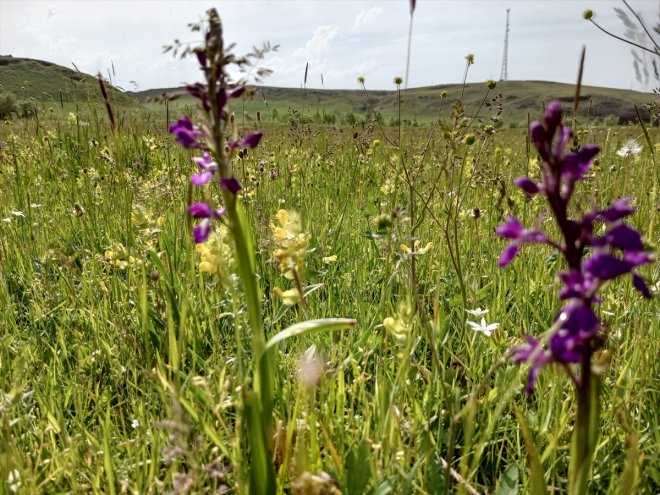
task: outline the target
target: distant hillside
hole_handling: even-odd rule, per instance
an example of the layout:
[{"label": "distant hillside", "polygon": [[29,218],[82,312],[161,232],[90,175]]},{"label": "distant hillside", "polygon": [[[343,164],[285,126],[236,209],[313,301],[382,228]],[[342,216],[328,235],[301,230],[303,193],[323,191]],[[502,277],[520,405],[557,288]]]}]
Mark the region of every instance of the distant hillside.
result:
[{"label": "distant hillside", "polygon": [[[336,119],[338,123],[351,114],[358,118],[378,108],[385,119],[392,120],[398,118],[398,96],[396,91],[330,90],[290,88],[254,87],[253,99],[232,101],[232,111],[249,119],[260,113],[262,119],[285,121],[290,108],[302,115],[331,119]],[[6,56],[0,56],[0,93],[10,91],[20,99],[33,98],[39,101],[60,102],[60,92],[64,102],[100,101],[98,82],[95,77],[45,61]],[[570,106],[574,93],[574,85],[539,81],[508,81],[497,83],[497,87],[490,92],[487,102],[493,106],[485,106],[479,115],[486,119],[492,113],[496,103],[493,98],[501,95],[502,112],[501,117],[505,124],[524,124],[529,115],[536,117],[544,104],[556,98]],[[637,119],[634,105],[642,105],[653,99],[655,95],[627,90],[583,86],[579,112],[581,116],[607,120],[612,123],[626,123]],[[403,118],[427,123],[438,115],[447,118],[450,114],[452,105],[460,96],[462,88],[458,83],[411,89],[402,92]],[[114,105],[136,105],[165,92],[180,92],[183,88],[154,89],[138,92],[125,92],[109,87],[110,96]],[[463,96],[464,108],[467,115],[473,114],[481,104],[486,90],[485,83],[466,84]],[[190,104],[191,98],[182,98],[177,104]],[[440,94],[444,91],[447,95],[442,104]]]},{"label": "distant hillside", "polygon": [[[258,110],[267,120],[275,109],[281,119],[290,108],[306,114],[345,114],[350,112],[359,116],[378,108],[387,120],[398,116],[397,91],[330,90],[265,87],[255,87],[255,94],[250,102],[233,102],[233,111],[240,115],[243,110],[254,115]],[[544,104],[556,98],[571,107],[575,90],[575,85],[540,81],[507,81],[497,83],[497,87],[490,92],[487,101],[491,106],[485,106],[480,115],[487,119],[494,106],[493,98],[501,94],[502,113],[501,117],[506,122],[526,123],[528,113],[537,116]],[[624,123],[637,120],[634,105],[642,105],[651,101],[655,95],[635,91],[586,86],[582,88],[579,115],[592,118],[607,119],[615,123]],[[458,84],[453,84],[410,89],[402,92],[404,118],[415,119],[421,122],[427,121],[437,116],[439,111],[442,117],[449,117],[453,103],[460,97],[462,87]],[[482,102],[486,88],[485,83],[472,83],[466,85],[463,95],[464,107],[467,115],[475,112]],[[184,88],[169,88],[130,93],[144,102],[165,92],[181,92]],[[442,104],[440,95],[444,91],[448,94]]]},{"label": "distant hillside", "polygon": [[[47,101],[60,102],[60,96],[64,102],[101,101],[101,95],[98,80],[93,76],[49,62],[31,59],[0,55],[0,92],[12,92],[20,99],[33,98],[39,101]],[[115,88],[108,85],[109,95],[114,105],[133,105],[138,102],[135,98]]]}]

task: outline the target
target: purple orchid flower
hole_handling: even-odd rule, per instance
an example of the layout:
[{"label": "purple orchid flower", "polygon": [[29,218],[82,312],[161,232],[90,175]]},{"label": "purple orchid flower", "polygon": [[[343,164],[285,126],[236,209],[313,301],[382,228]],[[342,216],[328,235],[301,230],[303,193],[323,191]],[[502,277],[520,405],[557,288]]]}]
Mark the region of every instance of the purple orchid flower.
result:
[{"label": "purple orchid flower", "polygon": [[200,186],[209,182],[215,173],[217,173],[219,169],[217,165],[213,160],[209,153],[204,153],[202,157],[193,157],[191,161],[195,162],[202,171],[191,176],[191,182],[195,185]]},{"label": "purple orchid flower", "polygon": [[202,243],[207,239],[211,231],[211,226],[212,220],[219,218],[224,215],[225,209],[223,208],[215,209],[206,203],[202,202],[192,203],[188,208],[188,212],[191,217],[202,220],[197,226],[193,228],[194,243]]},{"label": "purple orchid flower", "polygon": [[194,125],[188,116],[183,115],[173,124],[169,127],[169,131],[174,134],[177,142],[187,149],[196,148],[200,147],[197,138],[203,135],[202,131]]},{"label": "purple orchid flower", "polygon": [[[526,336],[527,344],[513,348],[510,353],[515,363],[528,362],[532,365],[526,391],[531,393],[541,368],[548,363],[588,363],[600,343],[595,339],[602,325],[591,306],[600,302],[596,292],[606,282],[627,274],[632,274],[634,287],[645,297],[651,297],[651,293],[642,277],[636,272],[636,268],[653,261],[651,253],[645,250],[641,234],[621,221],[634,212],[627,199],[619,200],[605,210],[595,208],[576,219],[569,217],[569,205],[576,182],[583,180],[600,148],[594,145],[586,145],[575,151],[567,153],[566,148],[573,134],[571,128],[561,125],[561,103],[553,102],[548,105],[543,122],[533,122],[530,126],[530,138],[542,161],[540,183],[526,177],[519,177],[513,182],[528,195],[540,195],[545,197],[563,238],[563,243],[556,243],[537,229],[526,229],[517,218],[511,216],[495,230],[498,235],[511,241],[498,259],[498,265],[503,267],[511,263],[518,253],[521,245],[527,243],[544,243],[559,249],[569,268],[558,275],[563,284],[558,296],[567,303],[556,318],[555,328],[550,337],[548,351],[532,336]],[[602,236],[593,236],[596,221],[605,223],[609,228]]]},{"label": "purple orchid flower", "polygon": [[228,147],[233,149],[234,148],[248,148],[252,149],[257,147],[263,135],[263,131],[257,131],[248,134],[242,139],[236,141],[232,141],[228,142]]}]

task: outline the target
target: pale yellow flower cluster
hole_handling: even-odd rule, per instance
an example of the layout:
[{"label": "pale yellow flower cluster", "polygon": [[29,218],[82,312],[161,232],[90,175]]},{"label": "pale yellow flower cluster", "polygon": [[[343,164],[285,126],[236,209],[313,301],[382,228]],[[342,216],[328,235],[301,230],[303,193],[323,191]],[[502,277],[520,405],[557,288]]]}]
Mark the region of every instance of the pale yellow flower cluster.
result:
[{"label": "pale yellow flower cluster", "polygon": [[398,314],[393,317],[392,316],[386,317],[383,321],[383,327],[393,335],[397,340],[402,342],[407,339],[411,329],[413,313],[412,308],[407,302],[400,302],[398,308]]},{"label": "pale yellow flower cluster", "polygon": [[224,288],[230,288],[233,284],[233,278],[235,263],[234,259],[232,241],[226,226],[220,224],[209,236],[205,242],[196,245],[196,250],[200,255],[201,260],[199,264],[199,270],[210,273],[216,276]]},{"label": "pale yellow flower cluster", "polygon": [[278,224],[270,224],[273,239],[277,248],[272,254],[278,261],[280,270],[282,271],[287,279],[292,280],[295,278],[295,272],[300,273],[303,267],[309,244],[311,238],[311,234],[302,231],[300,218],[296,211],[289,211],[281,209],[276,216]]}]

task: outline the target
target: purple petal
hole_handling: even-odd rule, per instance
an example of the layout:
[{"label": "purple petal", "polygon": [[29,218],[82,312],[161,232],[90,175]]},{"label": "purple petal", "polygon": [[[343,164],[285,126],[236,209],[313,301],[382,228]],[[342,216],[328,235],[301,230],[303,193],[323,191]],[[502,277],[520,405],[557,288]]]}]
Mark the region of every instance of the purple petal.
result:
[{"label": "purple petal", "polygon": [[227,96],[230,98],[237,98],[241,96],[245,91],[245,86],[236,86],[236,87],[232,89],[227,92]]},{"label": "purple petal", "polygon": [[173,124],[169,127],[169,131],[174,134],[177,141],[180,144],[185,148],[194,148],[199,146],[196,138],[202,134],[199,130],[197,130],[187,115],[179,117],[178,121]]},{"label": "purple petal", "polygon": [[628,198],[624,198],[616,201],[610,208],[600,211],[600,216],[607,222],[614,222],[632,214],[636,210],[630,206]]},{"label": "purple petal", "polygon": [[530,124],[529,132],[531,140],[535,147],[539,153],[542,159],[547,159],[547,138],[546,131],[543,125],[539,121],[535,121]]},{"label": "purple petal", "polygon": [[624,250],[642,250],[644,248],[641,235],[638,231],[624,224],[621,224],[614,227],[602,237],[605,243],[612,247]]},{"label": "purple petal", "polygon": [[242,187],[235,177],[232,177],[228,179],[220,179],[220,186],[229,191],[234,195],[238,193],[242,188]]},{"label": "purple petal", "polygon": [[188,208],[188,214],[194,218],[211,218],[215,216],[214,211],[208,204],[201,202],[191,204]]},{"label": "purple petal", "polygon": [[543,366],[552,362],[552,358],[547,351],[541,348],[539,343],[534,337],[526,336],[527,343],[517,347],[513,347],[510,352],[512,359],[514,363],[531,362],[532,364],[525,392],[528,396],[533,393],[535,382]]},{"label": "purple petal", "polygon": [[562,107],[560,101],[553,101],[548,104],[546,108],[544,117],[545,125],[549,135],[553,135],[556,129],[560,124],[562,116]]},{"label": "purple petal", "polygon": [[514,180],[514,184],[518,187],[522,189],[526,194],[531,195],[537,194],[540,191],[539,184],[538,184],[527,177],[523,176],[518,178]]},{"label": "purple petal", "polygon": [[197,57],[199,63],[202,68],[206,68],[207,64],[207,59],[205,51],[201,50],[196,50],[195,53]]},{"label": "purple petal", "polygon": [[623,261],[608,253],[597,253],[584,262],[584,271],[592,276],[601,280],[609,280],[630,272],[633,267],[629,262]]},{"label": "purple petal", "polygon": [[600,322],[591,308],[581,303],[569,303],[560,313],[558,318],[562,321],[561,326],[552,336],[550,340],[550,349],[555,360],[559,362],[568,363],[580,363],[585,352],[589,352],[589,341],[598,331],[600,327]]},{"label": "purple petal", "polygon": [[580,271],[572,270],[569,272],[563,272],[559,275],[565,286],[560,289],[559,296],[562,300],[575,298],[584,299],[591,297],[598,285],[596,280],[590,277],[586,278],[584,276]]},{"label": "purple petal", "polygon": [[217,168],[216,164],[213,160],[209,153],[204,153],[202,157],[192,157],[192,161],[197,164],[200,168],[204,169]]},{"label": "purple petal", "polygon": [[651,293],[650,290],[642,277],[638,274],[633,272],[633,282],[634,286],[645,298],[649,299],[653,298]]},{"label": "purple petal", "polygon": [[588,171],[596,155],[600,150],[599,146],[591,145],[585,145],[582,149],[566,156],[564,170],[562,171],[562,175],[573,180],[580,180]]},{"label": "purple petal", "polygon": [[208,237],[211,231],[210,226],[210,219],[206,219],[202,220],[199,225],[193,228],[194,243],[201,243],[205,241]]},{"label": "purple petal", "polygon": [[641,265],[650,263],[654,261],[654,257],[652,253],[647,251],[626,251],[623,255],[623,261],[627,263],[633,268]]},{"label": "purple petal", "polygon": [[217,93],[216,99],[217,101],[218,108],[222,110],[225,106],[228,100],[227,94],[225,90],[221,88],[220,88]]},{"label": "purple petal", "polygon": [[507,221],[499,226],[496,230],[496,234],[502,237],[509,239],[518,239],[522,234],[524,229],[521,223],[516,217],[512,216],[508,216]]},{"label": "purple petal", "polygon": [[257,131],[249,134],[243,139],[243,143],[245,147],[253,149],[257,147],[260,141],[264,134],[262,131]]},{"label": "purple petal", "polygon": [[507,246],[507,247],[502,253],[498,261],[498,266],[503,268],[510,264],[517,255],[519,251],[519,243],[513,242]]},{"label": "purple petal", "polygon": [[213,173],[209,171],[205,171],[198,173],[191,175],[191,182],[197,186],[201,186],[207,183],[212,179]]}]

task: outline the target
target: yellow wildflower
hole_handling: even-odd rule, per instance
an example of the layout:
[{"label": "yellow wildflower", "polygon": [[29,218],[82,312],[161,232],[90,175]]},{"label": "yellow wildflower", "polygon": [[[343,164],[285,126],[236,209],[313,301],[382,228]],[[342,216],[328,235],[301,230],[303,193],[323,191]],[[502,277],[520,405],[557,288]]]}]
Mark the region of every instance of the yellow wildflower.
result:
[{"label": "yellow wildflower", "polygon": [[300,300],[300,294],[296,288],[294,288],[284,291],[278,287],[273,288],[273,293],[282,300],[282,303],[286,306],[295,306]]},{"label": "yellow wildflower", "polygon": [[308,249],[311,234],[302,232],[300,218],[297,212],[293,211],[289,211],[281,209],[276,216],[279,225],[270,224],[271,231],[277,248],[272,255],[278,260],[280,269],[288,280],[294,280],[294,271],[299,273],[302,269],[304,265],[304,259]]},{"label": "yellow wildflower", "polygon": [[199,264],[199,270],[205,272],[211,273],[217,277],[223,287],[228,288],[233,285],[234,263],[234,259],[231,240],[226,226],[220,224],[209,236],[205,242],[196,245],[196,250],[200,255],[201,260]]}]

